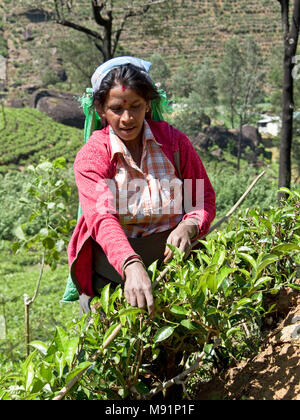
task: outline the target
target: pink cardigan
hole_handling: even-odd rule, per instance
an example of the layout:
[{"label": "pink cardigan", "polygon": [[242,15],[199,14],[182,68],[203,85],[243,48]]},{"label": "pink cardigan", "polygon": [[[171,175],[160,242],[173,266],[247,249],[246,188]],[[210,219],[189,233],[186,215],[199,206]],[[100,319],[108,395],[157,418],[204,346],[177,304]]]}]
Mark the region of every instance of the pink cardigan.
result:
[{"label": "pink cardigan", "polygon": [[[91,238],[97,242],[103,249],[109,262],[122,277],[122,264],[130,255],[135,254],[119,222],[118,215],[114,214],[101,214],[96,210],[97,197],[98,193],[96,188],[98,179],[110,179],[114,177],[116,169],[116,157],[111,162],[111,151],[109,137],[109,127],[103,129],[95,131],[87,142],[77,154],[74,164],[75,178],[78,190],[82,214],[76,226],[68,246],[68,253],[70,272],[72,279],[80,295],[84,293],[89,296],[93,296],[92,279],[92,243]],[[174,152],[180,150],[180,167],[182,179],[204,179],[204,209],[191,211],[183,216],[183,220],[189,217],[197,218],[199,222],[199,237],[207,233],[216,213],[215,204],[215,194],[203,165],[198,155],[187,136],[164,121],[158,122],[147,120],[155,138],[162,146],[162,150],[174,166]],[[197,188],[193,182],[193,197]]]}]

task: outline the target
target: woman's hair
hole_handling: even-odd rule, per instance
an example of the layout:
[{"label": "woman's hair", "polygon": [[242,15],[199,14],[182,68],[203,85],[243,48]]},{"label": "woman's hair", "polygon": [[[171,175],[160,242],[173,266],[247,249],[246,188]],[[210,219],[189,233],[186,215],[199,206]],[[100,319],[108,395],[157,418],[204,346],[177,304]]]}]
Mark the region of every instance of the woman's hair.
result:
[{"label": "woman's hair", "polygon": [[100,106],[104,106],[105,102],[110,90],[111,89],[118,84],[130,89],[134,90],[137,94],[146,100],[147,102],[152,101],[159,101],[160,97],[159,93],[157,89],[145,72],[142,71],[137,67],[131,64],[124,64],[126,65],[121,65],[113,69],[106,75],[102,81],[99,89],[94,95],[94,103],[97,102]]}]

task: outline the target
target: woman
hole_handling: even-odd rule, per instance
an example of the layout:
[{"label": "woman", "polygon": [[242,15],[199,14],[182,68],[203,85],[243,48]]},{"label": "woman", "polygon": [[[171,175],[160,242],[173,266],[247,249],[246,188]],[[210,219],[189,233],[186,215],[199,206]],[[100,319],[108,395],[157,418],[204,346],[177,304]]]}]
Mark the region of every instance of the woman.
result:
[{"label": "woman", "polygon": [[148,75],[151,63],[132,57],[118,57],[100,65],[92,77],[93,102],[104,128],[95,131],[76,156],[74,170],[82,213],[71,239],[68,249],[71,277],[80,295],[80,305],[85,312],[89,311],[89,303],[92,297],[109,282],[113,284],[123,283],[126,300],[133,306],[148,307],[149,314],[155,312],[150,280],[145,267],[156,260],[167,262],[172,258],[172,252],[167,243],[177,247],[188,255],[193,240],[206,234],[215,215],[215,195],[201,160],[188,139],[184,134],[164,121],[153,121],[162,98]]}]

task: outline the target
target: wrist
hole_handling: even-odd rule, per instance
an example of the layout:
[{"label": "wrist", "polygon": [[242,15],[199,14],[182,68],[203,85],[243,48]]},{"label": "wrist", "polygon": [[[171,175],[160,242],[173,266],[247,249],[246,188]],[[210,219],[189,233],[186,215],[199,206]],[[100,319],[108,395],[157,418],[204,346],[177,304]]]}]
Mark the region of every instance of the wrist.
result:
[{"label": "wrist", "polygon": [[143,266],[144,268],[144,265],[142,261],[138,260],[133,260],[129,262],[124,269],[125,275],[131,270],[136,268],[138,266]]},{"label": "wrist", "polygon": [[126,281],[126,272],[128,272],[127,268],[131,266],[131,268],[135,266],[136,264],[140,264],[145,268],[144,264],[142,260],[138,255],[133,255],[135,256],[130,256],[123,264],[122,268],[122,272],[124,281]]},{"label": "wrist", "polygon": [[188,234],[190,239],[193,239],[199,235],[199,229],[198,220],[194,218],[186,218],[185,220],[181,221],[179,225],[182,224],[186,227],[188,228]]}]

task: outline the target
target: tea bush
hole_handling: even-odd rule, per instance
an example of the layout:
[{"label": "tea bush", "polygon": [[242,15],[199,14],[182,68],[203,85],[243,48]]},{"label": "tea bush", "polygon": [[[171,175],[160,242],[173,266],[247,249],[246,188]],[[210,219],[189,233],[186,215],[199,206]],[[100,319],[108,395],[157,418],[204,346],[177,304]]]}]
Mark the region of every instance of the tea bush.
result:
[{"label": "tea bush", "polygon": [[[296,271],[300,261],[299,254],[300,225],[299,221],[300,193],[287,190],[289,198],[282,206],[271,208],[267,211],[253,208],[240,213],[238,223],[229,223],[223,231],[217,231],[199,242],[199,248],[193,250],[189,259],[184,260],[182,252],[173,247],[174,258],[168,265],[168,271],[164,278],[155,284],[159,272],[155,262],[148,269],[153,282],[156,312],[154,319],[150,319],[144,310],[131,307],[126,303],[120,286],[111,292],[109,284],[102,291],[101,296],[93,300],[94,314],[84,316],[78,321],[72,321],[66,329],[58,327],[52,340],[48,344],[38,340],[31,343],[33,351],[22,365],[22,372],[17,375],[8,375],[2,379],[1,399],[52,399],[64,385],[81,372],[86,372],[67,395],[66,399],[149,399],[165,386],[163,382],[179,374],[185,392],[186,371],[201,354],[202,361],[220,362],[220,358],[228,361],[248,356],[256,349],[262,318],[274,310],[274,306],[266,306],[266,296],[276,294],[283,287],[300,288],[295,282]],[[108,347],[102,345],[118,327],[121,322],[122,328]],[[102,348],[101,355],[94,361],[93,356]]]}]

